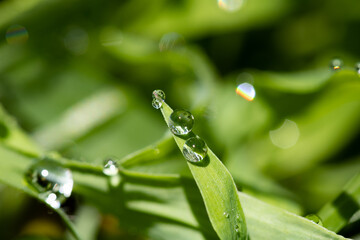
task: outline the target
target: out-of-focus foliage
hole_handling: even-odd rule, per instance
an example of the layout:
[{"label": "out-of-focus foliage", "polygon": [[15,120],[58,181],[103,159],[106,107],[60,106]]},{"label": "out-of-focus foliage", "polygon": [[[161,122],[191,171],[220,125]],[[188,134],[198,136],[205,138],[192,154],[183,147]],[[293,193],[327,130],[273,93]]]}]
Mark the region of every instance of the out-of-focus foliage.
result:
[{"label": "out-of-focus foliage", "polygon": [[[0,2],[0,99],[2,106],[0,113],[0,239],[54,239],[73,238],[64,232],[71,230],[70,218],[82,239],[216,239],[201,198],[183,158],[173,142],[165,139],[159,146],[141,151],[134,159],[128,155],[160,140],[167,130],[160,113],[151,107],[151,92],[155,89],[164,89],[171,107],[191,109],[196,121],[194,129],[228,168],[242,194],[245,217],[249,216],[249,233],[254,232],[254,238],[263,236],[254,230],[262,215],[254,210],[264,209],[264,219],[271,219],[279,207],[293,213],[280,211],[278,225],[303,226],[292,233],[311,231],[325,238],[329,232],[292,215],[318,212],[325,218],[324,225],[348,238],[359,236],[359,182],[352,183],[351,190],[345,187],[347,182],[360,171],[360,76],[353,67],[360,58],[360,2],[356,0],[323,0],[315,1],[275,0],[271,1],[247,0],[238,11],[228,12],[220,8],[215,1],[168,0],[86,1],[5,0]],[[72,197],[64,204],[63,222],[55,212],[33,198],[34,194],[28,189],[22,176],[34,157],[39,157],[51,150],[75,161],[66,162],[73,170],[75,184]],[[101,174],[101,164],[107,156],[123,160],[123,178],[117,188],[110,187],[106,177]],[[235,93],[236,85],[248,81],[255,86],[256,98],[250,103]],[[334,57],[342,58],[343,64],[340,70],[332,71],[328,65]],[[263,225],[275,235],[279,232],[271,225]]]}]

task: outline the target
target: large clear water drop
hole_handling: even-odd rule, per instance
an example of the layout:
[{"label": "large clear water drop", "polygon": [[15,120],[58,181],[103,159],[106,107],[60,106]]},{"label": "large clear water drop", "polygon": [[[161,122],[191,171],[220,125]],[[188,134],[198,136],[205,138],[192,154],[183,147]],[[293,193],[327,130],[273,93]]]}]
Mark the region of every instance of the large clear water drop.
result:
[{"label": "large clear water drop", "polygon": [[335,70],[339,70],[343,67],[343,63],[341,59],[335,58],[337,59],[333,59],[330,64],[331,69],[337,71]]},{"label": "large clear water drop", "polygon": [[244,4],[244,0],[218,0],[218,5],[220,8],[231,12],[239,10],[243,5]]},{"label": "large clear water drop", "polygon": [[117,175],[119,171],[116,161],[115,161],[111,159],[106,159],[104,162],[104,164],[103,173],[108,176],[113,176]]},{"label": "large clear water drop", "polygon": [[47,204],[56,209],[61,207],[61,205],[71,194],[73,187],[73,180],[71,170],[64,168],[55,162],[51,160],[45,159],[46,160],[41,160],[32,165],[28,170],[26,176],[27,181],[38,191],[40,198],[44,199]]},{"label": "large clear water drop", "polygon": [[315,214],[310,214],[305,217],[306,218],[315,223],[321,226],[323,226],[322,222],[320,218],[320,217]]},{"label": "large clear water drop", "polygon": [[201,161],[206,157],[208,149],[206,144],[205,141],[200,138],[201,137],[196,136],[196,137],[189,138],[185,143],[183,147],[183,154],[184,156],[188,161],[196,163]]},{"label": "large clear water drop", "polygon": [[194,118],[192,114],[188,111],[184,110],[174,110],[171,114],[169,118],[169,127],[172,133],[176,135],[186,135],[192,130],[194,123]]}]

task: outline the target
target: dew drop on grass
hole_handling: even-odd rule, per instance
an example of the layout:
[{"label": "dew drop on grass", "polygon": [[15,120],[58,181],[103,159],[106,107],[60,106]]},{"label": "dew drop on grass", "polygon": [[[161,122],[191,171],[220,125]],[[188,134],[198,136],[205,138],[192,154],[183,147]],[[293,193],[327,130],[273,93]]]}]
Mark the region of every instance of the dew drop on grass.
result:
[{"label": "dew drop on grass", "polygon": [[337,58],[332,60],[330,65],[331,69],[337,71],[335,70],[340,70],[342,68],[343,64],[342,60]]},{"label": "dew drop on grass", "polygon": [[315,214],[310,214],[305,217],[306,218],[315,223],[321,226],[323,226],[322,222],[320,218],[320,217]]},{"label": "dew drop on grass", "polygon": [[196,136],[196,137],[189,138],[185,143],[183,147],[183,154],[186,159],[190,162],[199,162],[203,160],[206,157],[208,149],[206,143],[200,137]]},{"label": "dew drop on grass", "polygon": [[230,215],[228,214],[230,213],[224,212],[223,215],[227,218],[229,218]]},{"label": "dew drop on grass", "polygon": [[71,170],[64,168],[55,162],[51,160],[45,159],[46,160],[41,160],[32,165],[28,170],[26,174],[26,179],[30,185],[31,185],[36,189],[39,194],[39,197],[45,200],[45,202],[55,209],[60,208],[62,203],[69,197],[71,196],[73,185],[73,180]]},{"label": "dew drop on grass", "polygon": [[152,102],[152,106],[156,109],[160,109],[162,105],[162,101],[157,99],[153,99]]},{"label": "dew drop on grass", "polygon": [[241,96],[245,99],[249,101],[253,101],[255,97],[256,93],[254,87],[250,83],[244,82],[246,83],[239,84],[236,89],[236,93]]},{"label": "dew drop on grass", "polygon": [[360,62],[357,62],[355,65],[355,69],[358,74],[360,74]]},{"label": "dew drop on grass", "polygon": [[117,166],[116,161],[115,161],[111,159],[108,159],[104,161],[103,173],[108,176],[113,176],[117,175],[119,170]]},{"label": "dew drop on grass", "polygon": [[153,98],[156,99],[160,99],[164,101],[165,101],[165,93],[161,90],[154,90],[152,94]]},{"label": "dew drop on grass", "polygon": [[242,6],[244,2],[244,0],[218,0],[218,5],[221,9],[232,12],[235,11],[239,10]]},{"label": "dew drop on grass", "polygon": [[186,135],[192,130],[194,123],[194,118],[192,114],[188,111],[184,110],[174,110],[171,114],[169,118],[169,127],[172,133],[176,135]]},{"label": "dew drop on grass", "polygon": [[162,104],[165,100],[165,93],[161,90],[154,90],[152,94],[153,99],[152,102],[152,106],[156,109],[160,109],[162,105]]}]

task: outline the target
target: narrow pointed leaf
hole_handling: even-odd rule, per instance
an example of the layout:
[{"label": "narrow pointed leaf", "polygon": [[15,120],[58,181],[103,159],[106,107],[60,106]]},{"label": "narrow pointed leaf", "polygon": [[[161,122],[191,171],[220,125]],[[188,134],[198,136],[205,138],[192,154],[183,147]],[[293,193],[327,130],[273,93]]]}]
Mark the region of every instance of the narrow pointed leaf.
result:
[{"label": "narrow pointed leaf", "polygon": [[[210,149],[208,149],[207,157],[203,160],[207,162],[206,165],[200,165],[188,163],[189,167],[200,190],[202,196],[211,222],[220,239],[247,239],[247,231],[245,217],[240,202],[235,184],[231,175],[222,163]],[[167,124],[168,124],[169,115],[174,111],[164,102],[162,106],[161,111]],[[186,140],[174,135],[174,138],[178,146],[181,151]],[[188,137],[195,136],[191,132]]]}]

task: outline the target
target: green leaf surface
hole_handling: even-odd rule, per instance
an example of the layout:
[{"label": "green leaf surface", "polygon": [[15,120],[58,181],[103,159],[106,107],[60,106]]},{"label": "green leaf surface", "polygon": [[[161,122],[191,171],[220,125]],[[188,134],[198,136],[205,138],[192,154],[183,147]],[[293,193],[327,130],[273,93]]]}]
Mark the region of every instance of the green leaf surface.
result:
[{"label": "green leaf surface", "polygon": [[280,208],[269,205],[245,194],[239,192],[240,199],[242,203],[247,221],[251,239],[256,240],[266,239],[289,240],[287,239],[296,240],[313,240],[346,239],[331,231],[314,223],[309,220],[286,211]]},{"label": "green leaf surface", "polygon": [[360,208],[360,172],[352,178],[344,188],[342,192],[332,201],[327,204],[319,211],[319,215],[322,220],[325,227],[335,232],[339,231],[348,223],[350,219]]},{"label": "green leaf surface", "polygon": [[[38,196],[39,195],[27,186],[25,179],[25,174],[27,170],[33,162],[33,158],[26,156],[0,145],[0,154],[1,158],[0,165],[0,169],[2,169],[6,172],[0,175],[0,182],[15,188],[24,192],[37,199],[45,204],[46,204],[44,200]],[[75,227],[68,217],[62,209],[53,209],[63,220],[65,224],[76,239],[80,239],[75,228]]]},{"label": "green leaf surface", "polygon": [[[75,182],[74,191],[92,201],[101,209],[106,209],[121,218],[130,219],[128,214],[133,215],[138,225],[145,223],[147,218],[140,221],[143,212],[153,216],[157,216],[153,226],[149,228],[148,235],[155,237],[162,233],[161,239],[166,239],[166,236],[175,236],[178,230],[190,228],[182,233],[183,236],[195,237],[191,239],[212,239],[211,231],[206,236],[211,238],[203,238],[196,229],[204,225],[199,225],[198,221],[206,222],[206,214],[200,210],[204,207],[199,193],[192,181],[184,181],[177,175],[158,175],[133,172],[128,169],[124,176],[125,191],[120,189],[110,192],[103,176],[99,176],[101,167],[94,166],[90,168],[88,163],[66,160],[68,167],[72,168]],[[281,239],[308,240],[345,239],[340,236],[303,218],[279,208],[272,206],[242,193],[238,193],[243,206],[251,239]],[[32,162],[31,158],[22,154],[0,146],[0,166],[6,174],[0,175],[0,181],[8,185],[24,191],[32,196],[37,196],[25,186],[23,175]],[[124,200],[127,207],[137,212],[123,212],[119,207]],[[58,213],[66,219],[69,229],[74,229],[62,211]],[[159,221],[160,216],[164,219],[172,220],[176,223]],[[190,199],[183,199],[184,189]],[[179,228],[175,227],[181,222],[185,224]],[[118,207],[114,206],[113,202],[119,202]],[[118,190],[124,193],[118,195]],[[275,238],[266,238],[271,235]],[[132,155],[134,159],[138,156]]]},{"label": "green leaf surface", "polygon": [[[188,165],[201,192],[210,220],[215,230],[221,239],[247,239],[247,231],[245,218],[237,193],[237,189],[231,175],[226,168],[211,150],[208,149],[207,157],[203,160],[206,165],[199,165],[188,163]],[[161,108],[161,111],[167,124],[169,124],[168,120],[173,110],[164,102]],[[174,135],[174,138],[181,151],[186,140]],[[194,135],[193,133],[188,135]]]}]

